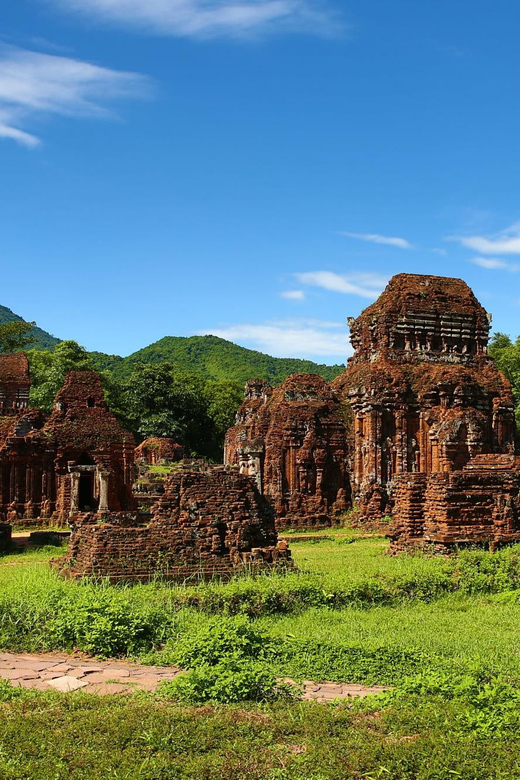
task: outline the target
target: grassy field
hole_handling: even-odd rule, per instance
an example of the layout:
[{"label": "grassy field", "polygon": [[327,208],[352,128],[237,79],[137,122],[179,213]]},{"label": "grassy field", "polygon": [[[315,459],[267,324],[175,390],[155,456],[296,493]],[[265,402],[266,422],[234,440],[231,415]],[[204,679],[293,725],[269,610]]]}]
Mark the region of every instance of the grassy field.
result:
[{"label": "grassy field", "polygon": [[[387,540],[355,531],[335,531],[291,542],[298,572],[238,578],[228,583],[190,583],[183,586],[157,581],[131,587],[111,586],[104,582],[63,581],[46,563],[61,549],[46,548],[0,557],[0,648],[21,651],[81,650],[99,656],[129,656],[157,664],[178,663],[192,670],[181,688],[122,699],[97,699],[81,693],[67,696],[18,692],[0,685],[0,778],[260,778],[270,780],[335,780],[339,778],[520,778],[520,761],[515,743],[520,742],[520,547],[493,554],[471,550],[452,558],[387,554]],[[358,704],[320,705],[276,697],[275,677],[388,684],[392,692]]]}]

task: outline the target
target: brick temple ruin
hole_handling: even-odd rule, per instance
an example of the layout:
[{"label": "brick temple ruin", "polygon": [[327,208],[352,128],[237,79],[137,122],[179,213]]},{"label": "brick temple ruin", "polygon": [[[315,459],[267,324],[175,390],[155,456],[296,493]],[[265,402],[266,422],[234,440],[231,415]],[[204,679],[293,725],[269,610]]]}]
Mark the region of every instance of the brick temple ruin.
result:
[{"label": "brick temple ruin", "polygon": [[393,277],[382,295],[355,320],[349,321],[354,354],[348,363],[347,370],[332,383],[334,389],[350,406],[353,418],[350,440],[353,493],[366,516],[378,516],[390,510],[393,484],[400,474],[449,472],[462,469],[472,457],[485,453],[514,453],[514,406],[510,385],[487,354],[490,317],[463,280],[401,273]]},{"label": "brick temple ruin", "polygon": [[121,513],[108,515],[101,523],[96,514],[81,514],[73,519],[73,533],[66,558],[59,562],[61,572],[67,576],[107,576],[110,580],[145,581],[154,575],[173,580],[206,579],[213,576],[226,578],[237,572],[292,565],[291,556],[286,542],[278,541],[272,508],[259,492],[253,480],[232,470],[216,467],[202,470],[180,469],[166,479],[162,496],[151,509],[151,516]]},{"label": "brick temple ruin", "polygon": [[146,467],[178,462],[183,453],[179,445],[169,439],[151,439],[136,448],[133,436],[123,429],[106,405],[100,377],[94,371],[74,371],[68,374],[48,419],[38,410],[29,408],[30,378],[28,360],[23,353],[0,355],[0,548],[9,547],[12,523],[69,525],[72,529],[69,551],[61,570],[68,576],[106,576],[113,580],[145,580],[154,575],[177,579],[232,575],[236,571],[292,565],[287,544],[278,541],[272,508],[259,492],[253,479],[222,468],[204,468],[199,464],[188,463],[165,480],[144,511],[139,511],[133,488],[136,475],[135,458]]},{"label": "brick temple ruin", "polygon": [[55,400],[53,411],[47,420],[39,410],[28,408],[30,383],[28,361],[23,353],[0,355],[0,397],[2,401],[0,421],[0,519],[13,524],[19,520],[65,525],[72,513],[93,510],[102,512],[131,510],[135,505],[132,493],[134,448],[135,443],[131,434],[123,430],[106,405],[99,375],[92,371],[70,372]]},{"label": "brick temple ruin", "polygon": [[260,490],[274,507],[279,525],[284,526],[312,527],[333,522],[348,508],[350,499],[349,478],[347,471],[347,429],[342,405],[326,381],[317,375],[292,375],[278,387],[272,388],[263,380],[251,380],[246,384],[245,400],[237,414],[237,424],[227,433],[225,445],[225,464],[239,466],[240,472],[254,477]]},{"label": "brick temple ruin", "polygon": [[[393,549],[429,545],[439,549],[472,542],[494,546],[518,539],[520,461],[516,457],[514,407],[510,384],[487,353],[491,317],[461,279],[409,274],[395,275],[379,298],[349,323],[354,351],[344,372],[330,383],[315,375],[293,375],[274,388],[262,380],[250,380],[234,426],[228,431],[225,443],[225,468],[214,470],[194,464],[176,464],[182,453],[173,440],[147,439],[136,450],[132,436],[123,430],[106,406],[99,376],[94,372],[71,372],[58,395],[50,418],[28,406],[30,378],[25,355],[0,355],[0,523],[24,519],[75,526],[70,572],[87,571],[118,577],[103,549],[111,549],[128,576],[140,578],[150,561],[166,558],[171,571],[192,572],[205,561],[209,570],[221,572],[252,558],[270,566],[282,559],[266,507],[274,510],[277,527],[311,528],[339,523],[346,510],[355,505],[366,522],[393,516]],[[174,463],[176,471],[165,481],[155,473],[160,463]],[[211,512],[223,518],[220,530],[210,522]],[[134,570],[128,571],[127,557],[135,555]],[[140,462],[137,483],[134,458]]]},{"label": "brick temple ruin", "polygon": [[440,513],[436,515],[437,532],[421,522],[437,483],[449,495],[452,508],[455,503],[456,486],[477,481],[483,489],[490,490],[499,509],[483,510],[495,519],[483,522],[475,538],[481,540],[507,513],[510,530],[502,538],[514,535],[516,508],[514,490],[498,494],[495,463],[507,461],[511,474],[518,467],[514,455],[515,419],[511,387],[487,353],[491,318],[463,280],[425,275],[400,274],[393,277],[379,299],[349,323],[354,352],[344,372],[329,384],[317,377],[295,375],[275,390],[257,379],[246,386],[246,398],[237,415],[237,423],[226,438],[225,461],[254,476],[261,490],[275,507],[279,526],[332,524],[338,513],[355,503],[366,521],[393,514],[396,546],[414,543],[424,534],[434,535],[439,545],[471,536],[471,530],[456,532],[453,511],[451,531]]}]

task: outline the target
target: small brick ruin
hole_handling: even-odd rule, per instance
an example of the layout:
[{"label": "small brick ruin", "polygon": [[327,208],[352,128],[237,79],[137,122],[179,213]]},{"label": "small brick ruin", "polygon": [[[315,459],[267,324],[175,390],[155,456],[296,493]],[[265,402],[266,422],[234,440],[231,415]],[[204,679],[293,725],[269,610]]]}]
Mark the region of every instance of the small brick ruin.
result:
[{"label": "small brick ruin", "polygon": [[253,480],[232,470],[216,467],[204,471],[180,470],[166,478],[164,494],[152,508],[151,517],[129,513],[110,514],[101,522],[98,515],[90,513],[79,514],[72,519],[73,531],[67,557],[60,565],[61,572],[69,577],[88,576],[108,576],[110,580],[145,581],[155,575],[179,581],[205,579],[215,575],[225,578],[238,571],[254,570],[291,565],[291,557],[286,542],[278,542],[272,509],[259,492]]},{"label": "small brick ruin", "polygon": [[137,472],[133,488],[138,508],[143,511],[148,511],[164,492],[164,477],[171,466],[183,460],[185,449],[171,438],[152,437],[145,440],[135,449],[135,464]]},{"label": "small brick ruin", "polygon": [[135,504],[132,496],[134,444],[132,435],[123,430],[106,405],[99,375],[92,371],[70,372],[56,398],[52,413],[47,420],[39,410],[28,408],[30,382],[27,358],[22,352],[14,355],[0,355],[0,390],[4,403],[0,420],[0,520],[14,523],[22,519],[33,523],[65,525],[70,515],[77,511],[90,509],[102,512],[132,510]]},{"label": "small brick ruin", "polygon": [[137,465],[152,466],[182,461],[184,455],[184,448],[179,444],[170,438],[151,437],[143,441],[135,450],[135,461]]},{"label": "small brick ruin", "polygon": [[350,494],[347,466],[347,430],[343,407],[325,380],[315,375],[292,375],[278,387],[273,388],[262,380],[251,380],[246,385],[245,400],[238,412],[236,425],[228,431],[225,443],[225,464],[239,468],[240,473],[249,475],[255,479],[258,487],[275,509],[278,525],[285,527],[314,527],[318,525],[330,525],[338,521],[339,514],[349,506]]},{"label": "small brick ruin", "polygon": [[395,523],[391,536],[392,540],[391,549],[395,552],[412,547],[444,552],[456,547],[478,544],[492,549],[513,542],[520,542],[519,502],[520,486],[520,458],[514,455],[489,454],[475,457],[461,471],[427,474],[416,473],[401,476],[396,484],[394,513]]}]

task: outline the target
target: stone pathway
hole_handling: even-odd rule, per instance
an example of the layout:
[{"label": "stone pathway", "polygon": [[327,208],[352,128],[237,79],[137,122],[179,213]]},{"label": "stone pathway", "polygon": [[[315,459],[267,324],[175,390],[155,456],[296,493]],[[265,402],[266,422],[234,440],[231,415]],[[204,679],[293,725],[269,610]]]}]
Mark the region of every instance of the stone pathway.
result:
[{"label": "stone pathway", "polygon": [[[64,654],[40,655],[0,653],[0,678],[10,680],[12,685],[43,691],[53,689],[60,692],[69,692],[81,689],[85,692],[103,695],[112,694],[128,694],[136,690],[154,691],[160,682],[172,679],[182,672],[179,668],[170,667],[145,666],[112,660],[97,662]],[[387,689],[382,687],[367,687],[359,685],[340,683],[317,683],[305,681],[303,699],[324,702],[353,697],[362,697],[379,693]]]},{"label": "stone pathway", "polygon": [[170,667],[152,667],[126,663],[111,660],[96,662],[89,660],[75,658],[64,654],[56,655],[19,655],[8,653],[0,653],[0,678],[9,679],[13,685],[44,691],[53,689],[62,693],[82,689],[86,692],[102,694],[127,694],[136,690],[154,691],[160,682],[172,679],[182,672],[178,669]]}]

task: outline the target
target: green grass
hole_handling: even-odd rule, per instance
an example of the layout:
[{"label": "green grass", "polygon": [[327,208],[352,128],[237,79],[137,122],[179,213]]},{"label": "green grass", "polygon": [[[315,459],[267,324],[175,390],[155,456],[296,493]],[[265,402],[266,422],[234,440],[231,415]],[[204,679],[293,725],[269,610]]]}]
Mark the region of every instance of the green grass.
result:
[{"label": "green grass", "polygon": [[0,777],[10,780],[138,780],[313,780],[351,780],[355,778],[388,778],[395,780],[447,780],[452,777],[467,780],[503,780],[520,777],[520,736],[515,731],[505,736],[466,732],[460,723],[468,708],[458,703],[447,703],[441,708],[437,699],[410,695],[396,704],[362,708],[346,704],[326,707],[312,703],[284,704],[264,706],[187,708],[149,696],[99,698],[80,693],[66,696],[47,694],[24,696],[0,705]]},{"label": "green grass", "polygon": [[493,554],[473,550],[449,559],[418,555],[388,556],[385,538],[329,529],[321,537],[291,543],[299,572],[236,578],[230,582],[175,584],[158,581],[132,586],[112,586],[104,582],[63,580],[46,564],[61,551],[58,547],[43,548],[0,557],[0,649],[35,651],[79,648],[95,655],[132,656],[149,663],[182,663],[196,672],[184,692],[204,700],[227,685],[226,696],[250,690],[247,668],[262,686],[273,676],[393,685],[395,692],[372,703],[336,706],[294,702],[190,708],[168,700],[175,690],[127,699],[94,699],[82,694],[63,697],[47,694],[11,698],[0,685],[0,778],[228,778],[280,780],[335,780],[343,778],[448,779],[519,778],[520,712],[520,547]]}]

